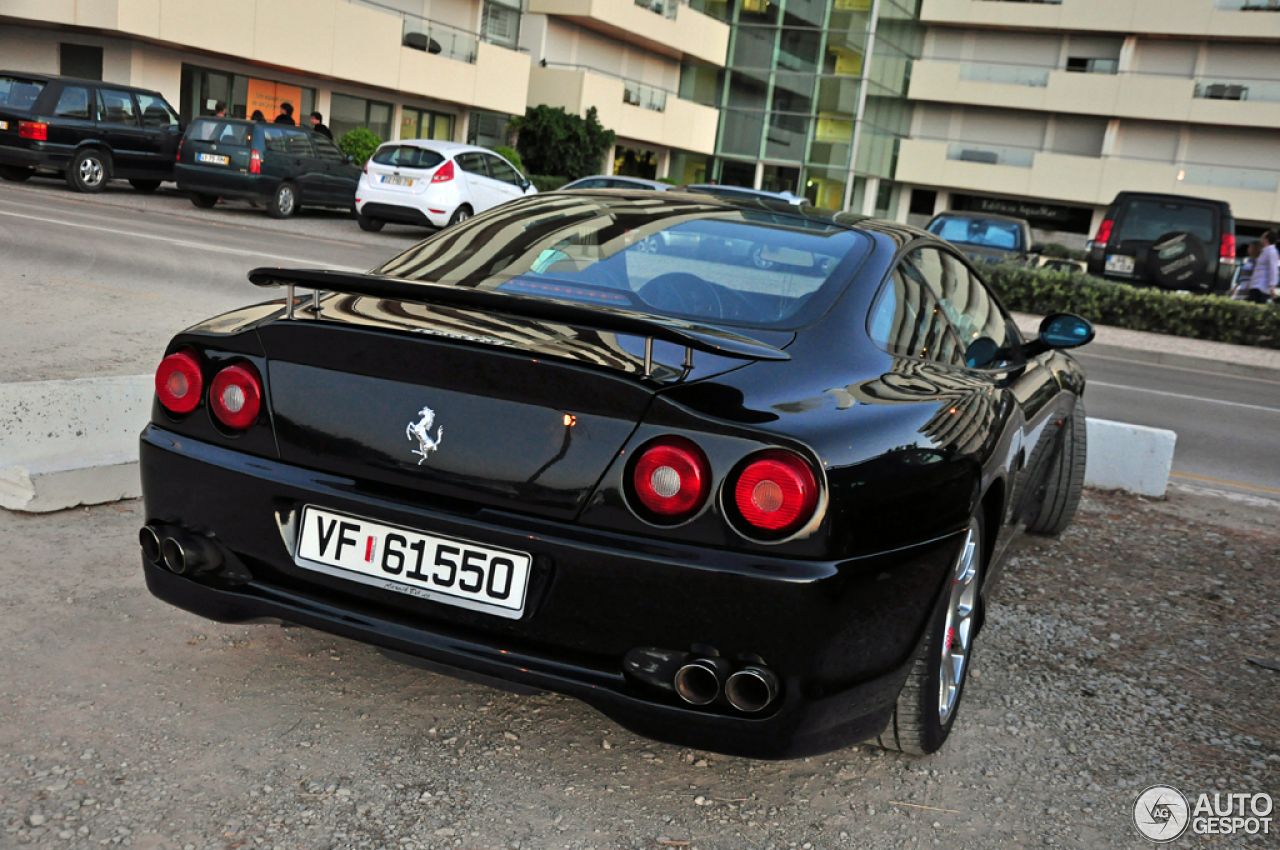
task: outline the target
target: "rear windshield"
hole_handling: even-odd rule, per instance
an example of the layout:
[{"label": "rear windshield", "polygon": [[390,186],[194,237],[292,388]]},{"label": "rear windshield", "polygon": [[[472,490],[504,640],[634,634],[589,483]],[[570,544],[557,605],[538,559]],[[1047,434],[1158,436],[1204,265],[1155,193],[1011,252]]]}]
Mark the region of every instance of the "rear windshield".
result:
[{"label": "rear windshield", "polygon": [[795,328],[817,319],[838,296],[872,248],[868,235],[831,223],[780,212],[731,209],[688,199],[629,201],[570,195],[548,195],[508,204],[435,236],[382,265],[376,272],[408,279],[447,283],[718,324],[771,329]]},{"label": "rear windshield", "polygon": [[1211,207],[1195,204],[1154,200],[1135,200],[1126,203],[1116,234],[1111,237],[1111,242],[1131,240],[1154,241],[1167,234],[1174,232],[1191,232],[1209,245],[1215,243],[1215,214]]},{"label": "rear windshield", "polygon": [[372,158],[375,163],[388,166],[410,168],[434,168],[444,161],[444,157],[436,151],[413,146],[403,145],[399,146],[386,146],[378,150]]},{"label": "rear windshield", "polygon": [[1017,223],[966,217],[942,217],[930,223],[928,227],[929,231],[952,243],[1015,251],[1023,250],[1021,228]]},{"label": "rear windshield", "polygon": [[0,107],[24,110],[31,109],[46,83],[42,81],[38,81],[3,75],[0,79]]},{"label": "rear windshield", "polygon": [[216,119],[198,119],[191,124],[187,133],[187,138],[203,141],[240,146],[248,145],[250,135],[251,125]]}]

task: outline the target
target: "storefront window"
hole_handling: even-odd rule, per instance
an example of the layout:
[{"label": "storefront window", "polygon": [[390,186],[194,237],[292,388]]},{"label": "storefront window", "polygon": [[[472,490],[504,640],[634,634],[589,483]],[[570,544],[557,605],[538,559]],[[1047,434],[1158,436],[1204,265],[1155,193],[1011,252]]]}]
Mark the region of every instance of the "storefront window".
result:
[{"label": "storefront window", "polygon": [[402,113],[400,139],[427,139],[439,141],[453,141],[454,115],[404,107]]},{"label": "storefront window", "polygon": [[655,152],[649,150],[616,146],[612,173],[621,176],[637,177],[647,179],[655,179],[657,174],[658,156]]},{"label": "storefront window", "polygon": [[467,144],[492,148],[507,145],[506,128],[512,117],[506,114],[473,110],[470,114],[467,136]]},{"label": "storefront window", "polygon": [[810,167],[806,169],[805,196],[811,203],[820,208],[838,210],[843,208],[843,198],[847,172],[839,170]]},{"label": "storefront window", "polygon": [[329,124],[335,139],[339,139],[346,133],[359,127],[367,128],[381,140],[386,141],[391,139],[391,118],[393,109],[392,104],[336,93],[331,96],[331,114]]},{"label": "storefront window", "polygon": [[707,182],[707,176],[708,157],[698,154],[680,152],[672,154],[669,169],[669,178],[681,185],[687,185]]},{"label": "storefront window", "polygon": [[182,68],[182,86],[180,102],[180,113],[185,122],[197,117],[216,114],[219,105],[225,106],[227,117],[252,118],[255,111],[262,113],[262,120],[270,122],[285,113],[284,104],[288,103],[295,123],[307,126],[306,118],[315,108],[315,89],[287,84],[245,75],[203,68],[184,64]]}]

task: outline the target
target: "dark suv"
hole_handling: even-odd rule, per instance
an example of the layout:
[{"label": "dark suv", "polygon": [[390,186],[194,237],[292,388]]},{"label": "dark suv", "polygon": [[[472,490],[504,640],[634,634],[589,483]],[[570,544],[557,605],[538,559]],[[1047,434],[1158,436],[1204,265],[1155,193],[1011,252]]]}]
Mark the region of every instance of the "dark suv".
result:
[{"label": "dark suv", "polygon": [[0,70],[0,178],[12,181],[27,180],[38,168],[63,172],[70,187],[82,192],[99,192],[111,178],[125,178],[139,191],[152,192],[172,176],[174,154],[181,134],[178,115],[160,94],[153,91],[104,82]]},{"label": "dark suv", "polygon": [[196,207],[211,208],[220,197],[264,202],[268,213],[275,218],[288,218],[304,205],[353,209],[361,170],[325,136],[297,127],[226,118],[206,117],[194,120],[188,128],[180,147],[174,175],[179,189],[188,193]]},{"label": "dark suv", "polygon": [[1235,223],[1230,205],[1225,202],[1164,193],[1121,192],[1114,199],[1089,249],[1088,272],[1093,275],[1126,282],[1202,293],[1225,292],[1230,288],[1235,270]]}]

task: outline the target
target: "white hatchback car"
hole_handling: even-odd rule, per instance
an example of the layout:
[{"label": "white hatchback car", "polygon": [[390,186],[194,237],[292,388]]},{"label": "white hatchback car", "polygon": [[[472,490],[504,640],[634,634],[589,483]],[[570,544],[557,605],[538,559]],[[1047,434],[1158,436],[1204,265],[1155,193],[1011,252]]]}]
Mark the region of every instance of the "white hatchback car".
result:
[{"label": "white hatchback car", "polygon": [[440,228],[463,220],[513,199],[537,192],[530,181],[501,156],[485,148],[461,144],[426,140],[407,139],[382,144],[367,163],[356,190],[357,219],[361,228],[367,231],[379,231],[387,221]]}]

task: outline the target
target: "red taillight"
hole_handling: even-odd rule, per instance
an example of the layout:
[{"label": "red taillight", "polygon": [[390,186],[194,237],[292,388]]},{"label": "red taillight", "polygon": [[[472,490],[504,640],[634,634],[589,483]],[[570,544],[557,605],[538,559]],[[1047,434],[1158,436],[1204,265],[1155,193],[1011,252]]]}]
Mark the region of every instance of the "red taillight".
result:
[{"label": "red taillight", "polygon": [[1234,264],[1236,260],[1236,241],[1233,234],[1223,234],[1221,239],[1220,252],[1220,261],[1229,264]]},{"label": "red taillight", "polygon": [[180,140],[177,149],[175,157],[175,161],[180,162],[181,160],[183,141],[185,140]]},{"label": "red taillight", "polygon": [[1105,246],[1109,241],[1112,231],[1113,225],[1113,221],[1109,219],[1104,219],[1100,224],[1094,241],[1099,244]]},{"label": "red taillight", "polygon": [[367,160],[362,169],[362,173],[366,175],[368,174],[368,162]]},{"label": "red taillight", "polygon": [[20,138],[41,141],[46,141],[48,136],[48,124],[37,122],[19,121],[19,134]]},{"label": "red taillight", "polygon": [[705,502],[710,490],[710,466],[702,450],[690,440],[679,437],[664,437],[652,443],[640,453],[633,470],[632,481],[636,496],[643,507],[653,514],[652,518],[667,522],[676,521],[686,518],[697,512]]},{"label": "red taillight", "polygon": [[770,450],[755,456],[740,473],[733,489],[735,506],[743,519],[753,528],[776,534],[783,534],[796,530],[811,519],[818,500],[818,487],[815,475],[807,463],[795,454],[781,450]]},{"label": "red taillight", "polygon": [[156,372],[155,381],[156,393],[161,404],[169,411],[181,414],[189,413],[198,406],[203,386],[203,378],[199,362],[194,351],[189,348],[184,348],[164,358]]},{"label": "red taillight", "polygon": [[261,408],[262,391],[260,378],[256,369],[249,363],[240,363],[223,369],[215,377],[210,388],[210,406],[217,419],[230,428],[238,430],[246,429],[256,422]]},{"label": "red taillight", "polygon": [[454,162],[448,159],[433,175],[431,179],[431,183],[437,183],[450,181],[454,179],[455,173]]},{"label": "red taillight", "polygon": [[261,153],[255,149],[251,149],[250,156],[250,160],[249,173],[254,174],[261,174],[262,158]]}]

